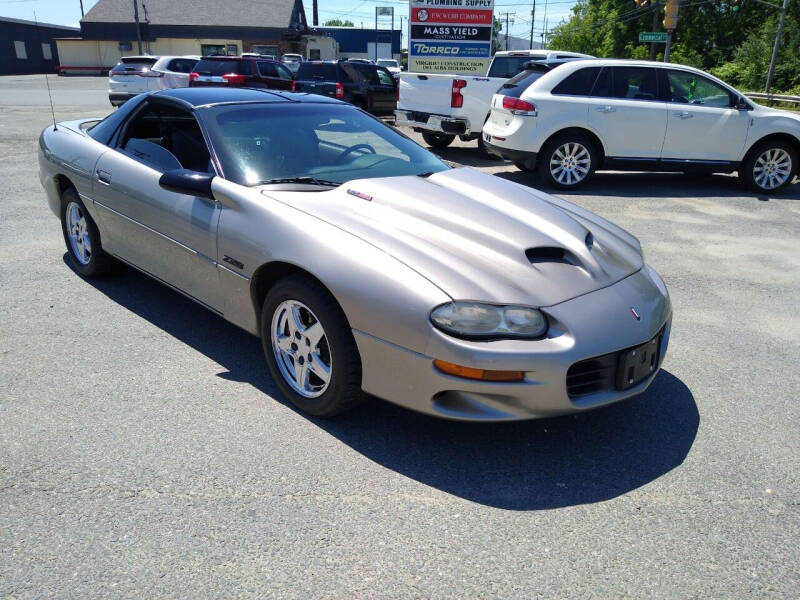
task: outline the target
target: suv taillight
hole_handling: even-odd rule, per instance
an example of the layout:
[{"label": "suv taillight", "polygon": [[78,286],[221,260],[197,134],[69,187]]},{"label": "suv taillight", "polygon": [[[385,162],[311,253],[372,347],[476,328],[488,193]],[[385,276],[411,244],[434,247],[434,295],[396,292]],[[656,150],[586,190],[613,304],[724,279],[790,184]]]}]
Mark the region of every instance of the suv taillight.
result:
[{"label": "suv taillight", "polygon": [[344,91],[344,87],[342,83],[336,82],[335,85],[335,97],[338,99],[343,99],[345,94]]},{"label": "suv taillight", "polygon": [[195,80],[199,77],[199,74],[196,72],[190,72],[188,78],[188,80],[190,83]]},{"label": "suv taillight", "polygon": [[504,96],[502,103],[503,108],[508,110],[514,114],[531,114],[536,112],[536,108],[534,104],[522,100],[514,97]]},{"label": "suv taillight", "polygon": [[452,81],[451,102],[451,108],[459,108],[463,106],[463,102],[464,98],[461,94],[461,89],[467,86],[467,81],[462,79],[456,79]]},{"label": "suv taillight", "polygon": [[222,79],[230,85],[243,85],[245,82],[245,76],[240,74],[234,73],[230,73],[222,75]]},{"label": "suv taillight", "polygon": [[296,80],[292,80],[291,92],[292,91],[296,91]]}]

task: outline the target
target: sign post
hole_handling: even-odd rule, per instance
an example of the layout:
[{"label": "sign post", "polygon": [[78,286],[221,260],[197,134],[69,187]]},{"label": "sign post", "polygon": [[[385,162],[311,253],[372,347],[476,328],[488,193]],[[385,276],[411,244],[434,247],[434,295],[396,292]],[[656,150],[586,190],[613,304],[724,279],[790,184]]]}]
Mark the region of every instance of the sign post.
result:
[{"label": "sign post", "polygon": [[409,71],[420,72],[463,74],[485,76],[490,63],[493,31],[494,0],[409,0]]},{"label": "sign post", "polygon": [[390,16],[392,20],[392,24],[391,29],[393,33],[394,21],[394,7],[375,7],[375,43],[374,60],[377,61],[378,57],[378,46],[379,42],[378,29],[378,16]]}]

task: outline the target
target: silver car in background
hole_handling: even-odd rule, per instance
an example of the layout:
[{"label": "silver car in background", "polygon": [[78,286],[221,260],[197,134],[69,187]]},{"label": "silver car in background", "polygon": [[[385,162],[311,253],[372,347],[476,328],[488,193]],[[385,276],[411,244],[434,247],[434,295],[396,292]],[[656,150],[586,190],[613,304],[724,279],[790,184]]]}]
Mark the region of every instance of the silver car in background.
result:
[{"label": "silver car in background", "polygon": [[300,65],[303,61],[302,55],[298,54],[285,54],[281,56],[281,61],[291,72],[296,74],[298,70]]},{"label": "silver car in background", "polygon": [[645,263],[637,238],[575,204],[470,168],[450,168],[432,153],[354,106],[324,96],[226,88],[189,88],[150,93],[133,99],[104,120],[68,121],[46,129],[39,138],[40,178],[52,211],[59,216],[71,264],[83,277],[101,276],[118,259],[152,276],[261,339],[269,371],[285,397],[306,412],[325,417],[348,409],[370,394],[428,414],[455,419],[483,421],[524,419],[585,411],[641,393],[652,383],[667,350],[672,314],[668,292],[660,276]]},{"label": "silver car in background", "polygon": [[118,64],[109,71],[108,93],[111,106],[118,106],[132,97],[145,92],[182,87],[187,87],[189,74],[199,60],[200,56],[137,56],[123,57]]}]

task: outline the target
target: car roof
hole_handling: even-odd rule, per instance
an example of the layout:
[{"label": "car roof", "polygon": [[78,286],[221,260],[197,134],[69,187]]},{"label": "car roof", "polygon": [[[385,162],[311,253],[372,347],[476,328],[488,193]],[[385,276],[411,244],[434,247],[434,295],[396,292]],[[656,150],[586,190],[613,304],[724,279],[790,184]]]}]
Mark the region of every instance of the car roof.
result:
[{"label": "car roof", "polygon": [[173,88],[153,92],[151,96],[172,98],[193,107],[207,106],[228,103],[279,103],[284,102],[330,104],[347,104],[339,100],[318,95],[303,93],[284,92],[277,90],[268,90],[263,88],[193,87]]}]

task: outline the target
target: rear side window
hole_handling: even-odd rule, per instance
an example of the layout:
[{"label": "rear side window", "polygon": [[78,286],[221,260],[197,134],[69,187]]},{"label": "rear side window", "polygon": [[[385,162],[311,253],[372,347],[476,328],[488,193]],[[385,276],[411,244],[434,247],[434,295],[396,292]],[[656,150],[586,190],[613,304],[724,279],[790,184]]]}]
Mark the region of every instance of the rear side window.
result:
[{"label": "rear side window", "polygon": [[328,81],[338,81],[336,65],[332,63],[314,62],[304,62],[300,64],[298,72],[298,79],[318,79]]},{"label": "rear side window", "polygon": [[167,70],[174,72],[183,73],[187,73],[191,72],[194,68],[198,61],[194,59],[177,58],[170,61],[167,66]]},{"label": "rear side window", "polygon": [[575,71],[554,87],[551,93],[555,95],[586,96],[591,95],[592,90],[598,75],[601,69],[600,67],[587,67]]},{"label": "rear side window", "polygon": [[375,84],[378,83],[377,67],[373,65],[362,64],[360,63],[356,63],[352,66],[360,73],[362,79],[367,82]]},{"label": "rear side window", "polygon": [[205,75],[220,76],[229,73],[242,73],[241,68],[243,61],[235,60],[223,60],[203,59],[198,62],[194,68],[195,72]]},{"label": "rear side window", "polygon": [[620,67],[605,68],[598,78],[592,95],[601,97],[642,100],[658,100],[657,74],[655,68],[643,67]]},{"label": "rear side window", "polygon": [[277,77],[277,72],[274,64],[266,61],[262,61],[257,63],[259,74],[264,77]]},{"label": "rear side window", "polygon": [[389,85],[394,86],[394,79],[390,73],[386,70],[382,69],[376,69],[377,76],[380,84],[385,85]]},{"label": "rear side window", "polygon": [[501,56],[495,58],[492,63],[487,77],[509,78],[513,77],[523,71],[525,64],[533,60],[541,60],[545,57],[529,56]]}]

